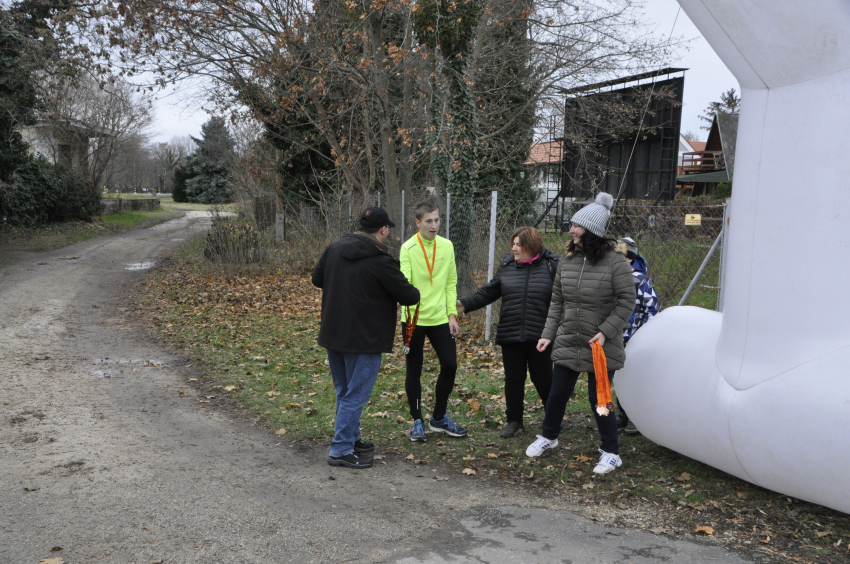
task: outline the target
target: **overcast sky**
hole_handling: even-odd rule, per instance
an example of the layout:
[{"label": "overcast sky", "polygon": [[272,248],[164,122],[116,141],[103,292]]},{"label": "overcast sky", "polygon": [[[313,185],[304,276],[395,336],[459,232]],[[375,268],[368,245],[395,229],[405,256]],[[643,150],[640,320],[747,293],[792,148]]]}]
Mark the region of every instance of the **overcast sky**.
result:
[{"label": "overcast sky", "polygon": [[[682,133],[689,131],[697,134],[704,141],[708,133],[699,128],[704,123],[697,119],[710,102],[718,100],[721,93],[731,88],[739,89],[737,81],[720,60],[683,11],[676,17],[678,6],[677,0],[646,0],[645,12],[647,20],[655,24],[654,31],[658,36],[668,37],[676,19],[673,35],[693,40],[687,49],[681,49],[678,53],[680,59],[666,62],[663,66],[673,66],[691,69],[686,72],[682,126]],[[167,141],[177,135],[188,135],[199,136],[202,123],[208,118],[206,113],[184,103],[190,96],[179,91],[163,97],[155,103],[156,119],[153,131],[153,141]]]}]

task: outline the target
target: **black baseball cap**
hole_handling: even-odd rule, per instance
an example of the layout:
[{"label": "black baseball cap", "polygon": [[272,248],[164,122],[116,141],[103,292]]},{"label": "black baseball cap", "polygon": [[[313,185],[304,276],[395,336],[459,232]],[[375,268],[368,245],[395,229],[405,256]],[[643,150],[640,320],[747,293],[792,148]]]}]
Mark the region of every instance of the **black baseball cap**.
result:
[{"label": "black baseball cap", "polygon": [[387,211],[380,207],[368,207],[361,215],[359,223],[361,227],[370,228],[380,228],[386,226],[393,227],[397,226],[394,222],[390,220]]}]

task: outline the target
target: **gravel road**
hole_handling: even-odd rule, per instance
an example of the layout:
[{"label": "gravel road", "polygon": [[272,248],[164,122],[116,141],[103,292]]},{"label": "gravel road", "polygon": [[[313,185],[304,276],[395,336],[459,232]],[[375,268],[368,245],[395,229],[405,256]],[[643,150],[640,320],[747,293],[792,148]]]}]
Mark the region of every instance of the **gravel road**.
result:
[{"label": "gravel road", "polygon": [[743,562],[736,556],[708,542],[694,542],[602,525],[570,511],[569,503],[511,490],[440,467],[415,468],[400,458],[389,457],[369,471],[333,469],[325,464],[326,448],[294,445],[272,434],[243,412],[212,408],[188,379],[196,375],[183,358],[154,341],[128,308],[127,292],[185,240],[205,227],[208,217],[195,213],[159,226],[39,254],[0,252],[13,260],[0,274],[0,564],[36,564],[52,557],[69,564],[96,562],[120,563],[439,562],[677,562]]}]

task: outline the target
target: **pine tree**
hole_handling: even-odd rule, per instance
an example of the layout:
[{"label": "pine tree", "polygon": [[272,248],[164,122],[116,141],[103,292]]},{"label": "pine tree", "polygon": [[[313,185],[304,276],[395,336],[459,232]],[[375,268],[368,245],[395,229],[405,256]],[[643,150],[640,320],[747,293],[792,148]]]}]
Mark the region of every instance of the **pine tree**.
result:
[{"label": "pine tree", "polygon": [[711,102],[699,118],[708,124],[700,128],[704,130],[710,130],[715,114],[719,113],[734,114],[738,114],[740,107],[740,98],[737,94],[735,89],[733,88],[721,94],[720,101]]},{"label": "pine tree", "polygon": [[188,201],[194,203],[219,204],[233,201],[231,190],[231,172],[235,162],[235,142],[228,131],[224,118],[213,117],[202,125],[202,138],[192,138],[197,147],[193,154],[188,157],[184,170],[181,174],[185,175],[185,194]]},{"label": "pine tree", "polygon": [[0,143],[3,147],[0,151],[0,180],[7,182],[13,172],[28,162],[29,158],[26,145],[19,131],[21,127],[35,124],[34,114],[37,102],[36,89],[33,77],[33,68],[24,62],[26,46],[25,39],[14,26],[9,14],[3,13],[0,22]]}]

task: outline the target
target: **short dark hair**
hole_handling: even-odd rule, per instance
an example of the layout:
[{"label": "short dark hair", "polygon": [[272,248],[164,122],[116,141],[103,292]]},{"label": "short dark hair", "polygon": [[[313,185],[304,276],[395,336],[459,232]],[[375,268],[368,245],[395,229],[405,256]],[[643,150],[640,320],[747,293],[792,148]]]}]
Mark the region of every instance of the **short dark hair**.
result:
[{"label": "short dark hair", "polygon": [[543,243],[538,231],[533,227],[526,226],[518,228],[511,236],[509,244],[513,245],[514,239],[519,238],[519,244],[524,249],[533,257],[540,253],[543,248]]},{"label": "short dark hair", "polygon": [[439,211],[438,207],[432,203],[428,202],[421,202],[415,206],[414,210],[415,216],[417,220],[421,220],[424,215],[431,213],[435,211]]},{"label": "short dark hair", "polygon": [[379,232],[382,227],[367,227],[361,226],[357,230],[361,232],[369,235],[373,235],[378,232]]}]

